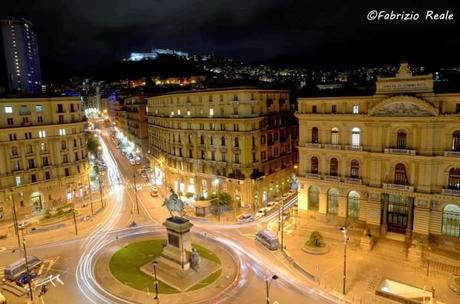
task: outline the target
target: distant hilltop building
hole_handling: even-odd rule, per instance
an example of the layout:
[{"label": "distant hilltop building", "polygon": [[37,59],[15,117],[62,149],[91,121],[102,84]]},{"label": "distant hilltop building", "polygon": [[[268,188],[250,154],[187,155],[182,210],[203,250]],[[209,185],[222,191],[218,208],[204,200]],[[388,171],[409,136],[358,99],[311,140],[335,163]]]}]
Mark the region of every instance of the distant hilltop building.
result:
[{"label": "distant hilltop building", "polygon": [[125,61],[139,61],[149,59],[155,59],[160,55],[174,55],[180,57],[189,58],[189,53],[168,49],[154,49],[150,52],[146,53],[131,53],[129,58],[125,59]]},{"label": "distant hilltop building", "polygon": [[9,88],[11,93],[38,94],[41,92],[41,73],[37,37],[33,29],[32,23],[24,19],[18,19],[11,18],[1,21],[1,28],[3,40],[3,45],[8,76],[8,82]]}]

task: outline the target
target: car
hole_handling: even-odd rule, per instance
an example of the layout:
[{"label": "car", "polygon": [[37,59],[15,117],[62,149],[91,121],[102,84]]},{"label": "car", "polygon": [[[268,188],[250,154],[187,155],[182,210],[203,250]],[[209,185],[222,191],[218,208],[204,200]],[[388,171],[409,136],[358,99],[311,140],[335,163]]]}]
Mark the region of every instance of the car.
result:
[{"label": "car", "polygon": [[154,186],[153,186],[150,192],[150,195],[153,197],[158,197],[159,193],[158,195],[158,188]]},{"label": "car", "polygon": [[138,191],[142,190],[142,186],[140,184],[136,184],[136,190]]},{"label": "car", "polygon": [[283,220],[288,220],[290,216],[290,212],[288,211],[284,211],[283,214]]},{"label": "car", "polygon": [[282,199],[286,199],[292,195],[291,193],[287,192],[288,193],[284,193],[282,196]]},{"label": "car", "polygon": [[250,214],[243,214],[245,215],[240,215],[237,219],[237,223],[241,224],[250,222],[254,221],[254,216]]},{"label": "car", "polygon": [[32,279],[36,277],[37,275],[32,272],[33,273],[27,274],[27,273],[19,277],[16,281],[16,283],[17,285],[22,287],[29,283]]},{"label": "car", "polygon": [[24,221],[25,222],[18,223],[18,229],[23,229],[27,228],[30,224],[28,222]]},{"label": "car", "polygon": [[266,204],[267,211],[270,211],[274,209],[278,204],[278,202],[272,201],[268,203],[267,202],[267,206]]},{"label": "car", "polygon": [[268,211],[267,207],[264,207],[260,209],[256,212],[255,217],[256,218],[260,218],[264,216],[268,213]]},{"label": "car", "polygon": [[297,191],[296,190],[292,190],[292,189],[287,192],[290,193],[292,195],[297,193]]}]

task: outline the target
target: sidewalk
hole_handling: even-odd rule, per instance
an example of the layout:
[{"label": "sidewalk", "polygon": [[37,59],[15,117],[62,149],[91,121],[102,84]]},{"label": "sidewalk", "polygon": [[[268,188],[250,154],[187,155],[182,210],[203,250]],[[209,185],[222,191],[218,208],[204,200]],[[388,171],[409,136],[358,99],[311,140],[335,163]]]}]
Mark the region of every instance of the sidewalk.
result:
[{"label": "sidewalk", "polygon": [[[427,269],[419,263],[409,262],[399,251],[403,245],[396,242],[385,243],[385,241],[377,243],[379,247],[369,252],[363,250],[359,247],[362,230],[350,230],[349,235],[349,241],[347,249],[347,263],[346,286],[347,298],[354,303],[394,303],[382,297],[375,295],[375,291],[382,279],[387,278],[407,284],[430,290],[434,287],[436,300],[445,303],[460,303],[460,295],[452,291],[448,286],[450,277],[448,273],[435,270],[431,270],[427,277]],[[304,214],[300,213],[296,220],[295,229],[284,235],[284,243],[286,247],[286,252],[295,262],[299,266],[314,278],[320,286],[329,291],[340,294],[342,292],[343,280],[344,252],[343,237],[338,228],[309,218]],[[301,249],[313,230],[320,230],[329,248],[329,252],[323,255],[314,255],[306,253]]]}]

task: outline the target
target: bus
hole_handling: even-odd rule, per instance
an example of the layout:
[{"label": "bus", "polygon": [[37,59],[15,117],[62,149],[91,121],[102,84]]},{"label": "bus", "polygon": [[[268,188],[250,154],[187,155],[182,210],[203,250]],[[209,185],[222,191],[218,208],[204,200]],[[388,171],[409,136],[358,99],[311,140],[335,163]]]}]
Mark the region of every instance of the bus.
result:
[{"label": "bus", "polygon": [[[26,264],[25,262],[25,258],[16,261],[5,267],[4,272],[4,277],[9,280],[15,280],[27,272]],[[36,268],[40,266],[42,264],[42,260],[39,258],[35,256],[29,256],[27,257],[28,261],[29,271],[31,271]]]},{"label": "bus", "polygon": [[269,230],[261,230],[263,231],[259,231],[256,235],[256,240],[260,242],[262,244],[267,248],[271,250],[277,250],[279,247],[279,243],[278,238],[274,233]]}]

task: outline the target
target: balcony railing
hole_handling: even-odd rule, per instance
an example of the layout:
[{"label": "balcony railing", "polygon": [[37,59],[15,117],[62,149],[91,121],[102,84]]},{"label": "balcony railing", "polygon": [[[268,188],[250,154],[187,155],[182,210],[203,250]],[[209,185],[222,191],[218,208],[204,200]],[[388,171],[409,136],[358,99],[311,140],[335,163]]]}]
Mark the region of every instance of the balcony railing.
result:
[{"label": "balcony railing", "polygon": [[27,110],[22,110],[24,111],[19,111],[19,114],[22,115],[30,115],[31,113],[31,112]]},{"label": "balcony railing", "polygon": [[362,184],[362,180],[361,178],[347,177],[344,179],[345,183],[356,184]]},{"label": "balcony railing", "polygon": [[444,156],[459,157],[460,157],[460,151],[445,151],[444,154]]},{"label": "balcony railing", "polygon": [[363,147],[359,145],[346,145],[345,148],[345,150],[362,151],[363,149]]},{"label": "balcony railing", "polygon": [[340,181],[340,177],[338,176],[325,175],[324,180],[329,181]]},{"label": "balcony railing", "polygon": [[385,148],[384,151],[384,153],[391,154],[399,154],[412,155],[416,155],[416,150],[407,149],[391,148]]},{"label": "balcony railing", "polygon": [[329,149],[340,150],[341,148],[341,146],[337,144],[325,144],[324,147],[325,149]]},{"label": "balcony railing", "polygon": [[395,190],[399,190],[411,192],[414,192],[414,188],[413,186],[397,184],[383,183],[383,189]]},{"label": "balcony railing", "polygon": [[441,194],[444,195],[455,196],[460,197],[460,190],[452,189],[442,189]]},{"label": "balcony railing", "polygon": [[321,144],[319,143],[305,143],[305,147],[310,148],[319,148],[317,149],[321,148]]},{"label": "balcony railing", "polygon": [[307,173],[306,172],[305,177],[311,179],[316,179],[320,180],[321,178],[321,176],[319,174],[315,173]]}]

